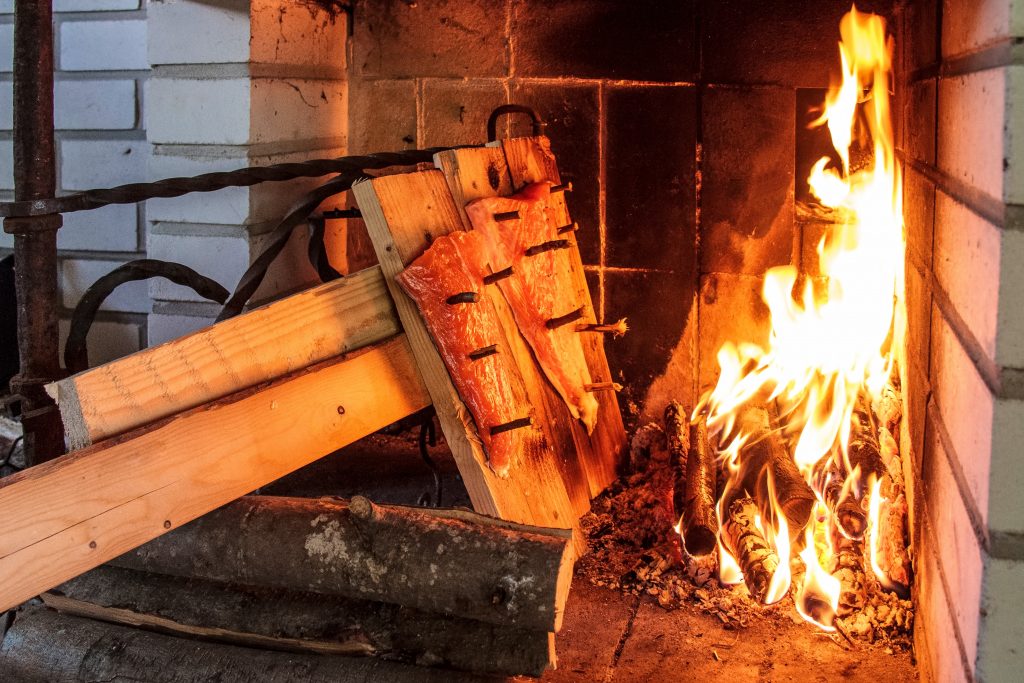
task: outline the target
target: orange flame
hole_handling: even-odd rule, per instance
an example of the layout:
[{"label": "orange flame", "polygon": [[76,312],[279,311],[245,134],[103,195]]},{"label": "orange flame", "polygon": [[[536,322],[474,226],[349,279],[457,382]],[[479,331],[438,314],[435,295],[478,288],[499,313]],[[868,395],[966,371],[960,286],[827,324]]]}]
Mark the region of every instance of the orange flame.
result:
[{"label": "orange flame", "polygon": [[[720,380],[697,409],[707,411],[708,428],[719,433],[731,486],[738,485],[736,479],[748,434],[733,435],[740,409],[755,399],[774,401],[794,443],[793,459],[812,487],[812,468],[826,456],[846,464],[855,404],[862,393],[878,399],[892,372],[895,353],[902,348],[905,325],[902,305],[904,250],[900,169],[895,158],[889,102],[892,45],[881,17],[858,12],[855,5],[840,23],[841,82],[828,93],[822,115],[812,125],[826,125],[839,163],[826,156],[815,163],[808,181],[815,198],[833,211],[836,220],[817,245],[821,278],[800,278],[794,266],[771,267],[765,274],[762,296],[772,317],[767,349],[752,343],[724,343],[718,354]],[[796,601],[802,616],[821,627],[832,631],[840,590],[838,582],[823,569],[822,555],[831,555],[830,543],[814,544],[815,528],[828,529],[830,512],[819,503],[816,518],[805,531],[807,545],[799,554],[806,570]],[[773,579],[771,595],[789,582],[789,536],[784,515],[776,513],[764,533],[780,556],[780,570]],[[875,481],[871,493],[872,566],[876,568],[878,516],[881,504]],[[844,481],[844,495],[859,485],[859,472]],[[772,488],[772,511],[779,510]]]}]

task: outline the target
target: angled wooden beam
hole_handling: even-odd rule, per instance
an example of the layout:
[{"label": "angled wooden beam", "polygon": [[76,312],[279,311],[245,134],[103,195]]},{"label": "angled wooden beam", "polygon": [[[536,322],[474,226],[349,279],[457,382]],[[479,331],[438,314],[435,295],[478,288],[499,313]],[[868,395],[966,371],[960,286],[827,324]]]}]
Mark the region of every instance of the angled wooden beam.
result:
[{"label": "angled wooden beam", "polygon": [[186,336],[78,374],[46,387],[58,403],[72,449],[81,448],[242,390],[393,336],[401,331],[378,266],[279,300]]},{"label": "angled wooden beam", "polygon": [[[488,466],[476,430],[415,305],[393,278],[422,253],[433,239],[463,228],[462,220],[442,173],[436,169],[414,173],[386,176],[356,183],[353,189],[379,260],[387,284],[448,442],[476,511],[516,522],[548,527],[578,527],[577,516],[564,486],[555,460],[560,454],[540,443],[516,460],[507,478],[496,476]],[[585,542],[580,534],[575,534],[577,549]]]},{"label": "angled wooden beam", "polygon": [[404,334],[371,347],[309,367],[265,385],[257,386],[133,432],[67,455],[0,481],[0,518],[5,519],[5,531],[0,536],[0,610],[4,610],[99,565],[383,427],[428,406],[430,402]]}]

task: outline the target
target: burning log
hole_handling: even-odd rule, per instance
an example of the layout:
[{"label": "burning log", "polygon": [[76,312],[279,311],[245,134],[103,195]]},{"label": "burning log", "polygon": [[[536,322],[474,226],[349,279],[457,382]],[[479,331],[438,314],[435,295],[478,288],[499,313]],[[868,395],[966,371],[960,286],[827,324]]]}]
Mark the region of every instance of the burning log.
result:
[{"label": "burning log", "polygon": [[396,683],[444,683],[494,680],[474,675],[439,669],[427,669],[375,658],[330,656],[276,652],[169,636],[113,624],[60,614],[44,607],[31,607],[20,611],[0,646],[0,668],[6,679],[23,683],[48,683],[54,681],[161,681],[165,683],[204,681],[280,681],[300,679],[312,683],[363,683],[367,681],[390,681]]},{"label": "burning log", "polygon": [[810,518],[816,499],[814,493],[804,480],[785,446],[778,431],[772,429],[767,410],[761,407],[748,407],[741,416],[740,421],[742,432],[750,435],[741,458],[740,489],[732,497],[742,495],[742,490],[755,497],[762,507],[762,516],[768,519],[771,500],[768,488],[768,476],[770,471],[777,501],[786,519],[791,539],[799,537]]},{"label": "burning log", "polygon": [[[685,467],[684,486],[677,480],[677,511],[682,513],[682,534],[687,552],[691,555],[700,557],[711,554],[717,545],[718,521],[716,511],[716,491],[717,471],[714,454],[709,444],[706,421],[703,415],[695,424],[689,424],[681,406],[675,402],[666,407],[665,421],[671,449],[675,453],[678,448],[679,468],[681,472],[685,453]],[[678,495],[679,489],[683,489],[682,496]],[[684,442],[688,447],[683,450]]]},{"label": "burning log", "polygon": [[670,456],[670,466],[674,473],[673,504],[676,518],[673,523],[680,522],[680,516],[685,514],[687,475],[691,435],[689,424],[688,414],[682,405],[675,401],[671,401],[666,407],[664,413],[664,431]]},{"label": "burning log", "polygon": [[849,539],[842,535],[836,526],[831,526],[831,537],[834,555],[830,572],[841,584],[837,613],[838,617],[844,617],[865,607],[867,600],[867,580],[863,565],[863,546],[862,542]]},{"label": "burning log", "polygon": [[743,574],[744,582],[754,599],[763,603],[766,599],[772,578],[779,565],[779,558],[757,527],[755,521],[761,513],[753,498],[743,497],[732,501],[723,522],[723,540],[728,551],[733,555]]},{"label": "burning log", "polygon": [[816,468],[815,477],[820,484],[823,500],[846,537],[859,540],[863,537],[867,527],[867,513],[863,507],[862,502],[852,495],[845,485],[845,470],[834,456],[820,461],[820,466]]},{"label": "burning log", "polygon": [[427,663],[480,673],[506,676],[527,675],[538,676],[554,662],[551,634],[418,611],[398,605],[271,588],[238,586],[211,581],[174,577],[106,566],[87,573],[42,596],[46,605],[66,614],[205,640],[279,651],[380,657],[395,661]]},{"label": "burning log", "polygon": [[114,560],[111,564],[125,568],[239,584],[257,585],[374,600],[496,624],[545,631],[558,631],[571,578],[573,556],[569,531],[519,525],[460,510],[429,510],[396,506],[378,506],[357,495],[350,503],[328,500],[252,496],[241,499]]}]

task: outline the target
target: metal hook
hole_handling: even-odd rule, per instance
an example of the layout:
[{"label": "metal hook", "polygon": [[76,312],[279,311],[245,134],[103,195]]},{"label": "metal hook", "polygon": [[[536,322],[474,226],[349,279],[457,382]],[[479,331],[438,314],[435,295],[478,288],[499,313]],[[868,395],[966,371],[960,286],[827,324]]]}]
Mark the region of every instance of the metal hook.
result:
[{"label": "metal hook", "polygon": [[532,133],[534,137],[543,136],[546,124],[535,110],[528,106],[516,104],[507,104],[500,106],[493,110],[488,119],[487,124],[487,138],[488,142],[493,142],[497,141],[497,121],[502,115],[517,114],[526,114],[531,118],[532,124]]}]

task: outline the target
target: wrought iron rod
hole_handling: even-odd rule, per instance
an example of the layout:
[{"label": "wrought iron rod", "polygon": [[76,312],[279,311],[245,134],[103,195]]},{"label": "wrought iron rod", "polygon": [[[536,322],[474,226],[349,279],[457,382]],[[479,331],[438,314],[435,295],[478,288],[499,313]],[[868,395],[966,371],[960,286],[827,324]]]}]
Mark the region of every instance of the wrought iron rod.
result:
[{"label": "wrought iron rod", "polygon": [[[33,465],[56,457],[64,452],[63,431],[59,411],[44,390],[45,384],[59,378],[57,299],[57,230],[62,223],[59,215],[46,214],[28,218],[5,220],[5,230],[14,233],[15,277],[17,304],[20,372],[11,382],[12,391],[22,397],[21,406],[27,464]],[[54,197],[56,185],[54,142],[52,5],[50,0],[15,0],[13,72],[13,133],[15,202],[29,202]]]}]

